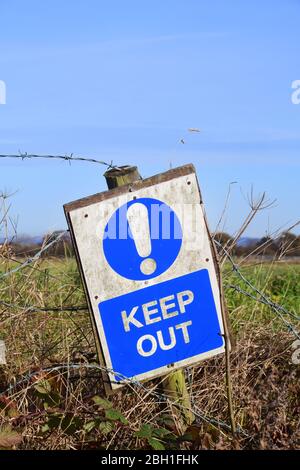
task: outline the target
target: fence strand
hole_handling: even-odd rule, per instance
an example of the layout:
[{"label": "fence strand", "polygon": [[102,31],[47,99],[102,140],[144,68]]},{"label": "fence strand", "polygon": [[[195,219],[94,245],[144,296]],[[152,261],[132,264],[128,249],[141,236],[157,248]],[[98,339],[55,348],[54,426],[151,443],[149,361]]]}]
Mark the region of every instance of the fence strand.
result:
[{"label": "fence strand", "polygon": [[291,317],[298,319],[299,318],[287,310],[283,307],[275,303],[270,299],[261,291],[246,278],[234,261],[228,250],[225,249],[222,244],[215,240],[214,239],[214,243],[218,245],[222,249],[226,256],[226,258],[231,262],[233,272],[251,289],[260,297],[258,299],[254,297],[256,301],[259,301],[269,306],[276,314],[279,317],[286,327],[288,331],[290,331],[296,338],[300,340],[300,333],[296,330],[294,326],[284,318],[283,314],[288,315]]},{"label": "fence strand", "polygon": [[[19,386],[27,383],[26,391],[31,387],[35,385],[36,381],[29,385],[30,380],[41,372],[46,373],[58,372],[62,373],[64,370],[69,374],[70,369],[80,370],[84,368],[87,369],[98,370],[115,376],[122,380],[123,384],[131,385],[134,388],[138,388],[153,396],[153,397],[157,399],[157,403],[166,403],[184,410],[184,406],[177,401],[173,401],[166,395],[157,391],[157,390],[147,388],[143,383],[137,380],[127,377],[120,373],[113,370],[113,369],[96,364],[80,363],[67,363],[65,364],[59,364],[52,367],[48,367],[26,373],[16,382],[10,385],[7,389],[0,393],[0,397],[12,393]],[[209,416],[198,409],[198,407],[193,407],[193,410],[188,410],[193,412],[196,417],[196,422],[204,421],[214,426],[218,426],[225,429],[230,432],[231,426],[223,421]],[[241,426],[237,426],[237,433],[241,434],[245,437],[250,438],[251,436],[243,430]],[[114,382],[112,379],[112,383],[120,383],[118,382]]]},{"label": "fence strand", "polygon": [[44,245],[34,256],[29,258],[24,262],[17,267],[0,275],[0,280],[9,276],[16,273],[34,262],[41,258],[42,254],[64,237],[68,232],[69,231],[66,231],[62,232],[51,241]]},{"label": "fence strand", "polygon": [[8,155],[10,154],[0,154],[0,158],[5,159],[19,159],[23,160],[28,159],[48,159],[52,160],[57,159],[67,161],[70,163],[74,161],[78,161],[91,163],[100,164],[105,166],[109,169],[118,169],[118,166],[113,165],[113,162],[108,163],[104,161],[92,158],[75,156],[73,153],[64,155],[47,155],[29,154],[26,152],[24,153],[14,154]]}]

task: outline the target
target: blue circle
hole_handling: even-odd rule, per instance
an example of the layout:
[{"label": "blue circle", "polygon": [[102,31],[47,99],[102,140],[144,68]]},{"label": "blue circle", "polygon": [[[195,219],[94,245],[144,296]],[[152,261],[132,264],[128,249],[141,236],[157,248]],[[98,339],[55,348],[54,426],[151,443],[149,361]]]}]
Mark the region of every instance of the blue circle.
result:
[{"label": "blue circle", "polygon": [[[131,280],[144,280],[156,277],[163,273],[173,264],[177,257],[181,248],[182,240],[182,229],[178,218],[174,211],[166,204],[159,200],[152,198],[139,198],[125,204],[115,211],[109,220],[105,228],[103,240],[103,249],[105,257],[110,266],[115,272],[124,277]],[[151,238],[151,253],[146,257],[141,257],[138,252],[127,218],[127,212],[130,206],[137,203],[142,204],[147,208],[150,234]],[[141,263],[146,259],[154,260],[155,264],[155,270],[150,274],[146,274],[141,271]]]}]

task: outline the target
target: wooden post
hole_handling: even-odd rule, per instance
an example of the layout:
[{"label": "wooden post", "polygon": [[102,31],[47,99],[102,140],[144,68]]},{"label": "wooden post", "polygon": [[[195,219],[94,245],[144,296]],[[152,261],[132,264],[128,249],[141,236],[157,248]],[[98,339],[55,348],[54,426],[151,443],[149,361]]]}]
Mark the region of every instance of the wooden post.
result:
[{"label": "wooden post", "polygon": [[[191,408],[190,396],[188,392],[184,374],[184,370],[180,369],[167,375],[162,381],[162,385],[164,394],[174,405],[171,405],[173,414],[176,418],[176,422],[175,424],[179,431],[183,433],[189,425],[193,422],[195,418]],[[113,189],[117,187],[135,182],[142,179],[137,167],[133,166],[121,166],[121,167],[108,170],[104,174],[107,183],[108,189]]]},{"label": "wooden post", "polygon": [[162,386],[164,395],[170,400],[171,404],[172,415],[176,418],[175,422],[175,426],[179,432],[183,434],[189,425],[193,423],[195,419],[193,412],[189,393],[188,392],[183,369],[179,369],[179,370],[172,372],[165,377],[162,382]]},{"label": "wooden post", "polygon": [[129,184],[142,179],[138,171],[137,167],[127,165],[116,168],[111,169],[105,172],[104,176],[109,190],[113,189],[122,185]]}]

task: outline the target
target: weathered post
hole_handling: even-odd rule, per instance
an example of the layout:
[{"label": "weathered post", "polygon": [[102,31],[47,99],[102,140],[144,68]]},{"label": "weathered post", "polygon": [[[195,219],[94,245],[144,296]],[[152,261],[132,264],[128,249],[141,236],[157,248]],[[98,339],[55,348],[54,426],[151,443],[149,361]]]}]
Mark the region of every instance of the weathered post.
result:
[{"label": "weathered post", "polygon": [[123,185],[129,184],[142,179],[140,175],[136,166],[131,166],[125,165],[127,166],[122,166],[117,168],[113,168],[105,172],[104,176],[109,190],[110,190]]},{"label": "weathered post", "polygon": [[[172,404],[172,409],[173,413],[176,417],[176,425],[182,433],[195,419],[193,412],[191,410],[191,404],[183,369],[178,370],[170,373],[163,379],[162,384],[164,395],[169,399]],[[120,186],[133,183],[134,182],[142,179],[137,167],[127,165],[129,166],[122,166],[118,168],[113,168],[105,172],[104,175],[107,183],[108,189],[113,189]]]},{"label": "weathered post", "polygon": [[165,377],[162,382],[162,386],[163,390],[165,396],[170,400],[173,414],[176,416],[176,427],[183,433],[185,432],[186,428],[194,422],[195,417],[192,411],[190,396],[188,392],[183,368],[173,372],[172,372]]}]

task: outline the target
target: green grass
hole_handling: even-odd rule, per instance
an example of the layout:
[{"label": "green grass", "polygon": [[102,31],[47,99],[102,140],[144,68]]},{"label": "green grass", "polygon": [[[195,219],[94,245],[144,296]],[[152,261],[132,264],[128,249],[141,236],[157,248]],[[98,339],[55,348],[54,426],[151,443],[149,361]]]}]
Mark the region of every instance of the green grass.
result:
[{"label": "green grass", "polygon": [[[1,284],[0,299],[14,306],[4,310],[2,316],[5,321],[0,324],[0,334],[4,339],[13,335],[16,341],[15,348],[19,351],[19,360],[25,364],[35,358],[36,363],[47,358],[58,357],[74,351],[79,348],[94,349],[94,343],[87,311],[73,312],[41,312],[31,313],[29,307],[35,307],[46,308],[70,306],[82,306],[86,304],[85,297],[76,263],[73,257],[65,260],[55,259],[44,259],[4,279]],[[240,269],[243,275],[272,301],[281,305],[295,315],[299,315],[300,305],[300,264],[277,263],[273,264],[246,265]],[[256,293],[248,287],[232,269],[230,265],[226,264],[223,270],[223,280],[226,302],[232,327],[237,334],[247,326],[262,326],[277,331],[285,328],[282,322],[269,306],[264,305],[228,287],[233,284],[257,297]],[[26,324],[26,332],[22,329],[15,331],[16,325],[22,321]],[[15,267],[17,263],[10,263],[6,270]],[[21,306],[25,309],[22,316]],[[4,270],[3,264],[0,270]],[[291,318],[285,315],[288,320]]]},{"label": "green grass", "polygon": [[[273,264],[246,265],[241,268],[241,272],[246,279],[269,299],[273,302],[280,305],[293,314],[300,317],[300,264],[277,263]],[[226,286],[233,285],[238,287],[255,297],[260,299],[260,295],[253,290],[226,264],[223,275],[223,281],[225,286],[226,300],[227,306],[230,313],[230,317],[236,331],[243,327],[245,322],[251,322],[252,326],[256,324],[270,326],[277,329],[283,328],[283,323],[273,310],[268,306],[254,300]],[[283,314],[285,318],[296,324],[288,315]]]},{"label": "green grass", "polygon": [[[85,304],[85,298],[75,260],[71,258],[66,260],[54,259],[46,259],[33,266],[20,271],[16,274],[2,281],[0,299],[9,302],[17,300],[19,304],[45,306],[80,305]],[[300,264],[277,263],[271,264],[245,265],[241,268],[241,272],[257,289],[265,294],[270,300],[283,306],[294,314],[299,314],[300,306]],[[232,269],[228,262],[223,270],[223,279],[227,304],[230,312],[236,309],[242,309],[252,317],[254,301],[228,287],[228,285],[235,285],[257,297],[256,293],[248,287]],[[258,303],[254,309],[260,315],[259,320],[268,319],[270,309]],[[18,265],[13,262],[9,266],[10,270]],[[4,271],[4,267],[0,265],[0,273]],[[13,292],[8,286],[13,286]],[[22,285],[21,292],[18,288]]]}]

